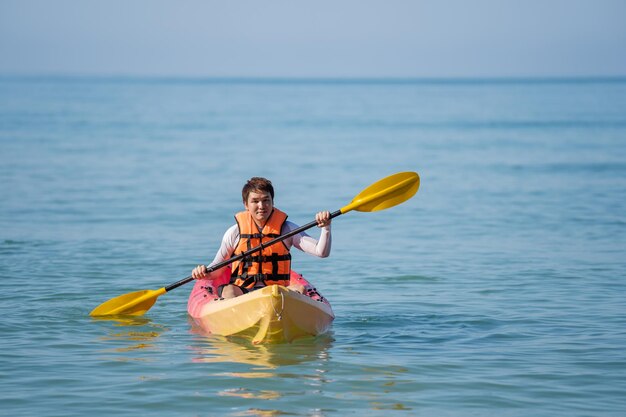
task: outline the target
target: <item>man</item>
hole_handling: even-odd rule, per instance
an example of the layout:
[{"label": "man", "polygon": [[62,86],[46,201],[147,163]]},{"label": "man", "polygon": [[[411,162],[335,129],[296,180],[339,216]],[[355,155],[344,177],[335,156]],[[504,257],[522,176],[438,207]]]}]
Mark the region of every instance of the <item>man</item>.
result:
[{"label": "man", "polygon": [[[233,263],[230,283],[219,287],[218,295],[223,298],[233,298],[262,287],[273,284],[287,285],[292,290],[302,292],[302,286],[289,286],[289,276],[291,268],[291,256],[289,252],[293,246],[302,251],[318,257],[329,257],[331,246],[331,220],[329,211],[323,211],[316,214],[316,221],[321,230],[319,241],[303,232],[297,234]],[[260,177],[252,177],[242,188],[242,197],[245,210],[235,215],[236,223],[225,232],[221,245],[211,265],[221,262],[295,229],[300,226],[286,220],[288,215],[274,207],[274,190],[270,181]],[[211,277],[204,265],[199,265],[192,272],[193,279],[206,279]]]}]

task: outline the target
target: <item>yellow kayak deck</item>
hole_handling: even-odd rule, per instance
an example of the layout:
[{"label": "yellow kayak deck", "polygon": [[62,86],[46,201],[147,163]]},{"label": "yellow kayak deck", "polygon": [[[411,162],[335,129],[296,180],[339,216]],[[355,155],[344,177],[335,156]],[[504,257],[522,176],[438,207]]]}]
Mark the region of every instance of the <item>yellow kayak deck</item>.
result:
[{"label": "yellow kayak deck", "polygon": [[302,294],[278,285],[273,285],[230,299],[216,299],[208,301],[193,318],[195,322],[204,332],[224,336],[251,336],[253,344],[266,343],[280,343],[289,342],[302,337],[319,335],[325,333],[331,326],[334,316],[331,306],[326,302],[318,301]]}]

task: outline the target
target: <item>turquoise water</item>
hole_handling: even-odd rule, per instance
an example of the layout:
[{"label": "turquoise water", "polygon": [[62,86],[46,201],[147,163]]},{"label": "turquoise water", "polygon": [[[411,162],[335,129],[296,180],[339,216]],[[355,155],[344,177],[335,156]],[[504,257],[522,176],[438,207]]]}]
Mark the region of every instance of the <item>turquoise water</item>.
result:
[{"label": "turquoise water", "polygon": [[[11,416],[108,416],[112,415],[235,416],[299,415],[304,416],[623,416],[626,409],[626,80],[334,81],[45,78],[4,78],[0,79],[0,341],[0,399],[4,413]],[[276,204],[297,223],[307,223],[318,209],[338,210],[368,184],[399,171],[419,171],[423,183],[416,197],[401,205],[378,213],[351,212],[334,220],[332,257],[320,260],[295,252],[294,265],[331,301],[337,317],[330,335],[289,345],[257,348],[239,340],[208,338],[194,333],[185,311],[189,285],[161,297],[145,317],[127,321],[93,320],[87,313],[102,301],[127,292],[165,286],[187,276],[196,264],[210,261],[240,205],[240,187],[249,176],[268,176],[277,188]]]}]

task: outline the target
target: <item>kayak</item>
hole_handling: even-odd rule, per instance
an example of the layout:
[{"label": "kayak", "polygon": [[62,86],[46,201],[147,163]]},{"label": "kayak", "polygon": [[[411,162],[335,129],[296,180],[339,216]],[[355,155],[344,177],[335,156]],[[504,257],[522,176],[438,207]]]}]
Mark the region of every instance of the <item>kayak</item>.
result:
[{"label": "kayak", "polygon": [[330,304],[301,274],[291,271],[290,285],[298,284],[304,287],[303,294],[279,285],[268,286],[231,299],[223,299],[218,297],[216,288],[230,281],[230,268],[224,268],[224,272],[217,278],[209,280],[197,280],[188,299],[188,313],[203,333],[224,336],[235,336],[252,337],[252,344],[279,343],[291,342],[303,337],[320,335],[328,331],[334,319],[334,314]]}]

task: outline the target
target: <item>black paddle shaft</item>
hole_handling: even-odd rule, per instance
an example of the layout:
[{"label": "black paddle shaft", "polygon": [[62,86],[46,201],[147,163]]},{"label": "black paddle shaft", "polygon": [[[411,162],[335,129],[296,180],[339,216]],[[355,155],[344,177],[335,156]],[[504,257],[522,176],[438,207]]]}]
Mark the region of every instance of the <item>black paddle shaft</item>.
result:
[{"label": "black paddle shaft", "polygon": [[[288,238],[311,228],[317,225],[317,221],[312,221],[287,233],[240,254],[207,268],[208,273],[215,271],[221,268],[261,250],[267,247],[271,246]],[[185,278],[166,287],[164,291],[168,292],[176,288],[194,280],[192,276],[189,276]],[[331,219],[336,217],[342,214],[341,210],[338,210],[330,214]]]}]

